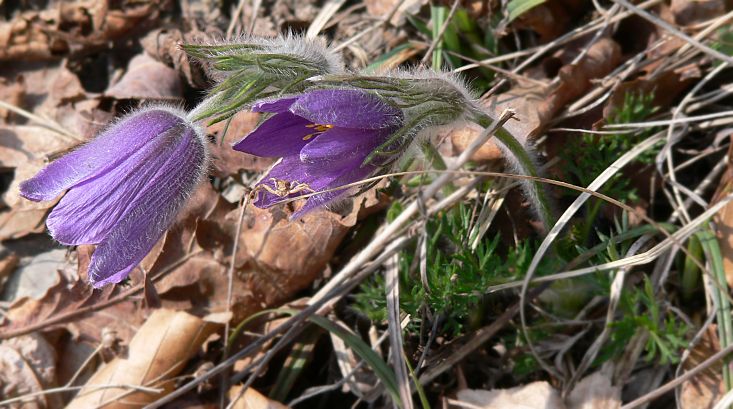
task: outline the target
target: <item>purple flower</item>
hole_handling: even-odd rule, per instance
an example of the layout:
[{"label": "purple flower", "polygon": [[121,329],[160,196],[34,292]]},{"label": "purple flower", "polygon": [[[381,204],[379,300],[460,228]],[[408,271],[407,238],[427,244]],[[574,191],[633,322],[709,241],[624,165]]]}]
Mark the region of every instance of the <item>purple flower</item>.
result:
[{"label": "purple flower", "polygon": [[[375,160],[365,161],[377,148],[388,142],[390,138],[403,124],[403,114],[401,110],[387,103],[376,95],[355,89],[312,90],[298,96],[257,103],[251,108],[256,112],[276,113],[234,146],[235,150],[265,157],[282,157],[281,161],[273,167],[257,186],[258,195],[254,205],[261,208],[266,208],[292,198],[356,182],[371,176],[386,165],[385,161]],[[348,188],[310,196],[304,206],[291,217],[295,219],[318,207],[330,203],[349,192]]]},{"label": "purple flower", "polygon": [[64,245],[97,244],[89,268],[89,281],[95,287],[120,282],[146,255],[172,223],[187,198],[205,174],[208,155],[203,133],[199,128],[186,120],[183,112],[169,108],[155,107],[129,114],[87,144],[48,165],[35,176],[20,185],[21,195],[33,201],[49,201],[68,190],[47,218],[47,227],[52,237]]}]

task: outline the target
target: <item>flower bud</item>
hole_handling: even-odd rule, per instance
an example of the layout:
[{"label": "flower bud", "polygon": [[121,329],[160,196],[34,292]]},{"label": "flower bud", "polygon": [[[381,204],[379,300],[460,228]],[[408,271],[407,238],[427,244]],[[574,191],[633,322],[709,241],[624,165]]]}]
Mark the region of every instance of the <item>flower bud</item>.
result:
[{"label": "flower bud", "polygon": [[284,94],[302,92],[309,83],[305,81],[311,77],[324,74],[339,73],[343,71],[343,62],[337,54],[328,49],[324,39],[309,39],[290,34],[272,38],[246,37],[236,41],[209,45],[190,44],[182,46],[187,53],[196,58],[210,63],[211,69],[210,75],[217,83],[211,90],[207,99],[195,110],[194,119],[199,120],[214,116],[213,123],[229,118],[241,109],[246,108],[258,99],[279,96]]},{"label": "flower bud", "polygon": [[394,146],[408,147],[420,132],[431,127],[446,125],[469,119],[472,114],[480,111],[473,97],[459,78],[447,73],[439,73],[425,69],[411,71],[395,71],[382,76],[344,75],[329,75],[313,78],[314,88],[324,88],[349,86],[376,94],[391,105],[401,110],[404,120],[402,127],[394,132],[392,136],[375,149],[365,160],[365,164],[386,157],[395,156]]},{"label": "flower bud", "polygon": [[97,244],[89,268],[89,281],[95,287],[120,282],[138,265],[173,222],[177,214],[198,183],[206,176],[208,153],[204,134],[201,128],[187,120],[184,113],[168,107],[151,107],[127,115],[87,144],[51,163],[32,178],[20,184],[21,196],[34,201],[47,201],[67,192],[47,217],[47,227],[52,237],[64,245]]}]

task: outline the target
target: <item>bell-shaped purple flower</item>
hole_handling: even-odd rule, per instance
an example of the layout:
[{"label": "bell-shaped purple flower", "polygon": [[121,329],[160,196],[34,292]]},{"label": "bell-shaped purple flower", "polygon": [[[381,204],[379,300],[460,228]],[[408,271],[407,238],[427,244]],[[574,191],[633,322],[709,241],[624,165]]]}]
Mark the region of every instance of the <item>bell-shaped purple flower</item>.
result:
[{"label": "bell-shaped purple flower", "polygon": [[89,267],[89,280],[94,287],[120,282],[138,265],[173,222],[178,212],[194,189],[206,174],[208,158],[205,136],[200,128],[187,120],[184,113],[168,107],[155,107],[128,114],[89,143],[51,163],[32,178],[20,184],[21,195],[33,201],[51,200],[68,190],[47,218],[47,227],[53,238],[65,245],[98,244]]},{"label": "bell-shaped purple flower", "polygon": [[[298,96],[256,103],[252,109],[256,112],[269,112],[275,114],[242,140],[234,145],[233,149],[263,157],[282,157],[281,161],[275,165],[257,186],[257,198],[253,205],[263,208],[306,194],[335,188],[362,180],[374,174],[396,158],[402,150],[402,141],[386,145],[395,151],[393,157],[370,160],[370,155],[390,141],[391,136],[403,126],[404,119],[402,111],[374,94],[355,89],[325,89],[310,91]],[[316,208],[329,203],[348,193],[350,189],[341,189],[311,196],[300,210],[291,217],[295,219]]]}]

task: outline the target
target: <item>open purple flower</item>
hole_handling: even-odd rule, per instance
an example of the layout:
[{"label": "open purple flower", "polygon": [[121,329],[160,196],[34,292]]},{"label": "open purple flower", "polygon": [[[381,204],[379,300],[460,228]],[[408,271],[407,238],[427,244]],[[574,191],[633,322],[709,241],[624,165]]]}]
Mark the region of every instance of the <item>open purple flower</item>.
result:
[{"label": "open purple flower", "polygon": [[50,164],[33,177],[20,185],[21,195],[33,201],[51,200],[68,190],[47,218],[47,227],[53,238],[66,245],[97,244],[89,268],[89,280],[94,287],[120,282],[138,265],[173,222],[176,215],[197,184],[205,175],[208,155],[203,133],[200,128],[186,120],[183,112],[169,108],[155,107],[136,112],[125,117],[87,144]]},{"label": "open purple flower", "polygon": [[[286,200],[306,194],[334,188],[362,180],[382,169],[389,160],[366,160],[376,149],[388,142],[393,134],[403,126],[403,114],[401,110],[387,103],[376,95],[356,89],[328,89],[311,91],[298,96],[257,103],[251,108],[256,112],[276,113],[234,146],[236,150],[264,157],[282,157],[281,161],[275,165],[257,186],[258,195],[254,205],[261,208],[266,208]],[[348,193],[348,188],[310,196],[304,206],[291,217],[297,218],[318,207],[329,203]]]}]

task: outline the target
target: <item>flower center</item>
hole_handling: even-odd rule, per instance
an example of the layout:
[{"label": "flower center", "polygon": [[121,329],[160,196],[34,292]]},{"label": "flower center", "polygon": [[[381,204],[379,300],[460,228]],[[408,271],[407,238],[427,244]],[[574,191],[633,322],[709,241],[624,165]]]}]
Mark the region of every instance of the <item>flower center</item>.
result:
[{"label": "flower center", "polygon": [[316,136],[321,134],[334,127],[332,126],[334,125],[326,124],[308,124],[305,128],[310,128],[314,130],[315,132],[308,134],[302,138],[305,142],[311,139]]}]

